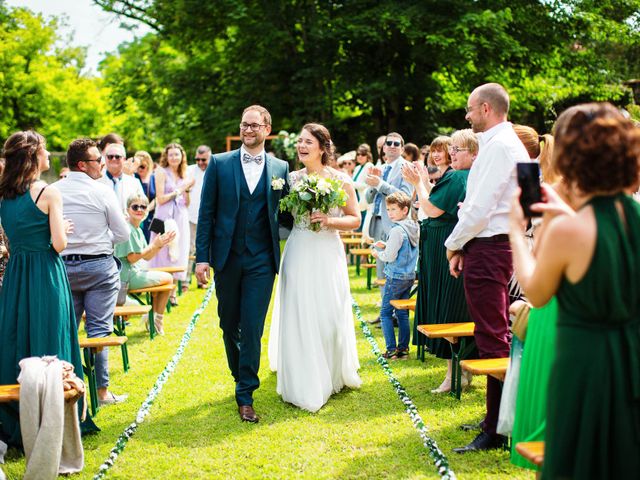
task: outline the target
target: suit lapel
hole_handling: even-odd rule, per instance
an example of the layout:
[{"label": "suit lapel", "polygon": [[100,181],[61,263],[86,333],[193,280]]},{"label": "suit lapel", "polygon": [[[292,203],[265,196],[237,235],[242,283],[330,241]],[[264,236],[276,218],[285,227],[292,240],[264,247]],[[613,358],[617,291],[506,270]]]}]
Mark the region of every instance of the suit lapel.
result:
[{"label": "suit lapel", "polygon": [[265,180],[266,196],[268,208],[269,215],[270,219],[273,213],[271,201],[272,195],[271,183],[272,173],[272,161],[270,155],[265,153]]},{"label": "suit lapel", "polygon": [[232,155],[231,159],[234,181],[235,183],[236,199],[239,203],[240,193],[240,189],[243,176],[244,178],[244,173],[241,166],[240,161],[240,148]]}]

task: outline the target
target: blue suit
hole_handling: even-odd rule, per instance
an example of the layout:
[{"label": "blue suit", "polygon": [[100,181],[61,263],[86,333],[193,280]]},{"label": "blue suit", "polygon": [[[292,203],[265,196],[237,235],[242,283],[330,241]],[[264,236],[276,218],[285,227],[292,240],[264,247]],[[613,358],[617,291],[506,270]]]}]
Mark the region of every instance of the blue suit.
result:
[{"label": "blue suit", "polygon": [[[250,192],[245,179],[240,158],[240,149],[227,153],[212,155],[204,177],[196,238],[196,263],[208,262],[213,268],[218,302],[218,311],[229,367],[236,382],[236,400],[239,406],[253,404],[252,394],[259,385],[258,373],[260,357],[261,339],[274,281],[280,262],[278,226],[278,207],[280,198],[287,194],[288,163],[267,154],[262,175],[254,191]],[[285,183],[283,189],[274,189],[272,183],[273,179],[284,179]]]}]

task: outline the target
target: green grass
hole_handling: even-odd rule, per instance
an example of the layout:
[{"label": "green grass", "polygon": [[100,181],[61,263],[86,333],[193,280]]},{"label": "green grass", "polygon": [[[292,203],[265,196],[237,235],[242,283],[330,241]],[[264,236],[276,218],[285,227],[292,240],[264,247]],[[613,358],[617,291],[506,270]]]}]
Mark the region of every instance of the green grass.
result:
[{"label": "green grass", "polygon": [[[262,420],[256,425],[239,422],[233,395],[234,384],[226,364],[214,297],[201,317],[181,360],[143,422],[107,475],[109,479],[258,478],[374,478],[439,479],[436,469],[395,392],[377,362],[360,328],[356,327],[363,385],[359,390],[346,390],[336,395],[315,415],[282,402],[275,392],[276,375],[269,371],[267,357],[268,323],[263,340],[261,386],[254,396],[256,409]],[[394,373],[406,389],[429,428],[429,433],[449,459],[450,465],[460,479],[495,479],[532,478],[534,474],[510,465],[507,452],[455,455],[450,450],[471,440],[473,433],[459,431],[458,425],[478,421],[483,415],[485,378],[475,378],[473,387],[458,401],[447,395],[433,395],[429,391],[440,384],[445,372],[446,362],[429,357],[425,363],[416,360],[414,349],[411,360],[391,363]],[[131,369],[124,375],[118,349],[111,352],[111,388],[117,393],[129,393],[128,402],[101,409],[96,418],[102,432],[84,438],[85,470],[72,478],[93,478],[113,447],[117,438],[132,421],[159,374],[173,355],[193,313],[203,298],[204,290],[192,290],[180,298],[180,305],[165,317],[166,336],[150,341],[138,319],[128,328]],[[376,316],[375,301],[380,297],[377,290],[367,291],[364,276],[355,277],[354,268],[350,268],[352,292],[366,319]],[[12,450],[4,469],[9,478],[21,478],[25,468],[24,458]],[[380,329],[371,328],[381,349],[385,346]]]}]

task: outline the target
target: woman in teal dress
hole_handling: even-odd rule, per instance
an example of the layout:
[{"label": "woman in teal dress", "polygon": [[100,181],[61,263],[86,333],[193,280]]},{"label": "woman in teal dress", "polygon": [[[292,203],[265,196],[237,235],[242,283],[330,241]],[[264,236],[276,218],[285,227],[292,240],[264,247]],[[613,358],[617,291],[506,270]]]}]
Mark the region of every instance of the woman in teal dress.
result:
[{"label": "woman in teal dress", "polygon": [[[122,268],[120,273],[121,281],[127,283],[130,290],[174,283],[171,273],[159,271],[150,271],[142,268],[140,260],[150,260],[165,246],[175,238],[177,232],[173,231],[155,236],[151,244],[147,243],[143,230],[140,226],[147,214],[148,200],[145,195],[134,195],[127,200],[127,212],[130,225],[130,235],[129,240],[115,246],[115,254],[122,263]],[[159,335],[164,335],[164,312],[171,292],[153,292],[154,327]],[[148,321],[145,316],[145,324],[148,330]]]},{"label": "woman in teal dress", "polygon": [[[4,144],[5,169],[0,182],[0,218],[10,245],[10,254],[0,295],[0,384],[16,384],[20,371],[18,362],[25,357],[53,355],[74,365],[76,374],[82,378],[83,374],[73,303],[65,268],[59,254],[66,246],[68,232],[72,231],[72,223],[63,219],[61,194],[54,188],[39,180],[40,172],[49,169],[49,157],[44,138],[34,131],[23,131],[12,135]],[[1,404],[0,409],[0,432],[8,444],[21,446],[21,439],[17,404]]]},{"label": "woman in teal dress", "polygon": [[561,114],[556,124],[553,163],[568,188],[570,209],[550,187],[542,191],[546,202],[533,207],[552,217],[535,260],[522,237],[523,215],[517,199],[513,202],[510,235],[517,278],[533,306],[543,306],[555,294],[558,305],[556,350],[548,385],[544,464],[542,470],[542,479],[611,479],[635,477],[640,470],[640,306],[640,205],[625,193],[637,190],[640,172],[640,131],[611,104],[588,104],[572,107]]},{"label": "woman in teal dress", "polygon": [[[454,132],[451,138],[451,146],[449,150],[451,157],[451,168],[448,168],[434,186],[425,180],[425,173],[418,175],[418,169],[405,168],[402,173],[406,180],[413,185],[417,192],[421,210],[428,216],[421,224],[421,243],[420,272],[416,310],[415,325],[424,324],[460,323],[469,321],[462,277],[456,278],[450,275],[444,242],[457,223],[458,204],[465,199],[467,177],[473,161],[478,154],[478,144],[475,134],[469,129]],[[449,392],[451,388],[451,352],[448,342],[443,339],[426,339],[426,348],[437,357],[448,360],[448,368],[446,376],[441,385],[431,391],[435,393]],[[466,377],[462,383],[468,382]]]}]

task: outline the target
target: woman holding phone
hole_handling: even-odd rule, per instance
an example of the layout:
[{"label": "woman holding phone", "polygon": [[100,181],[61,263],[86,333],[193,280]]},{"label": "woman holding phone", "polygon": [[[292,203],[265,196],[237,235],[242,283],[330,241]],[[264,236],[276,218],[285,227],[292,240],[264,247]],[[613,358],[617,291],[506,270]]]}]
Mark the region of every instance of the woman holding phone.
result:
[{"label": "woman holding phone", "polygon": [[611,479],[625,477],[640,470],[640,296],[640,205],[626,193],[637,181],[640,170],[640,131],[612,105],[592,103],[569,108],[559,116],[554,133],[556,143],[552,163],[567,185],[569,205],[565,204],[550,188],[543,188],[543,202],[531,208],[543,212],[550,220],[537,257],[533,257],[522,234],[526,223],[519,201],[514,199],[510,221],[510,238],[517,277],[530,303],[537,307],[543,306],[555,294],[558,302],[556,354],[550,377],[547,400],[547,424],[542,478]]}]

